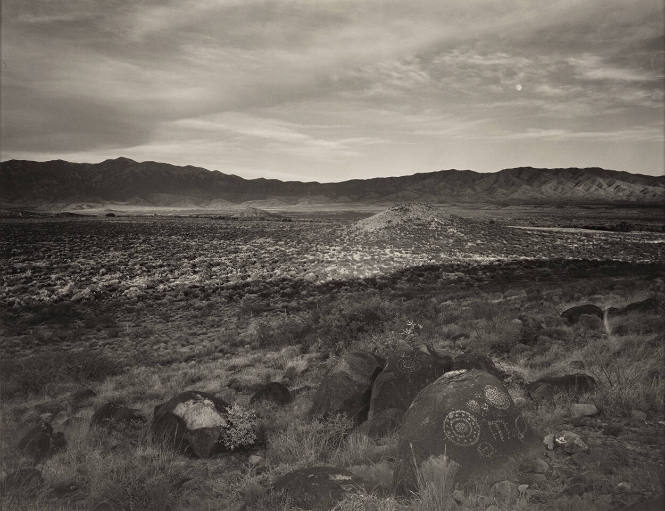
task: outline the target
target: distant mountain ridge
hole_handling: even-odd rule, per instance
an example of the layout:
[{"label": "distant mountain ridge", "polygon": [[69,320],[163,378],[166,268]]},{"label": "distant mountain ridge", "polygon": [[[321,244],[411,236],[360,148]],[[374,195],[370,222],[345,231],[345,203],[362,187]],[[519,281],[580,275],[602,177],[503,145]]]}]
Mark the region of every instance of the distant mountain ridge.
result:
[{"label": "distant mountain ridge", "polygon": [[201,206],[227,201],[234,203],[259,200],[273,200],[285,203],[311,202],[358,202],[385,203],[415,200],[419,201],[468,203],[605,202],[665,203],[665,176],[652,176],[595,168],[542,169],[527,167],[506,169],[493,173],[480,173],[468,170],[446,170],[402,176],[352,180],[335,183],[284,181],[273,179],[248,179],[192,166],[179,166],[151,161],[139,162],[125,158],[117,158],[94,164],[69,162],[61,160],[43,162],[11,160],[0,163],[0,201],[9,204],[29,205],[72,201],[120,201],[145,205],[163,206],[183,203]]}]

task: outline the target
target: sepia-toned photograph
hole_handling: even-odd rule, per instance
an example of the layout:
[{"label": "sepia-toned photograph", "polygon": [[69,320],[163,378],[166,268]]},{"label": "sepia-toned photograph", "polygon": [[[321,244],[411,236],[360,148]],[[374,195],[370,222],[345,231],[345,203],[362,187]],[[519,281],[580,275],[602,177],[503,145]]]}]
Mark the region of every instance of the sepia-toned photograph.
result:
[{"label": "sepia-toned photograph", "polygon": [[659,0],[0,0],[0,511],[665,511],[665,4]]}]

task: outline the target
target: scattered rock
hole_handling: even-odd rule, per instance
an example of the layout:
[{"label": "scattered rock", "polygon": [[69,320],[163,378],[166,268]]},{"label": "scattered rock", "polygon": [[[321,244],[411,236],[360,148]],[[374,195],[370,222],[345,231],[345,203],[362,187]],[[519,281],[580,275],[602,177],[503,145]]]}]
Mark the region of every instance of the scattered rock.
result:
[{"label": "scattered rock", "polygon": [[374,381],[383,368],[384,360],[373,354],[366,352],[351,352],[342,356],[322,382],[312,400],[312,406],[309,411],[309,417],[343,414],[358,424],[366,420],[370,405],[371,392]]},{"label": "scattered rock", "polygon": [[21,468],[6,476],[0,485],[0,494],[4,495],[11,492],[18,491],[33,491],[38,488],[43,484],[43,478],[41,472],[34,468]]},{"label": "scattered rock", "polygon": [[589,417],[597,415],[599,412],[597,408],[594,404],[580,403],[576,403],[570,405],[570,414],[573,419],[584,417]]},{"label": "scattered rock", "polygon": [[582,373],[576,373],[567,375],[555,376],[547,376],[527,384],[526,388],[531,398],[537,401],[552,399],[555,394],[559,393],[578,394],[590,392],[594,390],[596,386],[596,381],[592,376]]},{"label": "scattered rock", "polygon": [[328,511],[348,495],[357,492],[362,486],[362,482],[349,471],[332,467],[321,466],[296,470],[285,475],[277,480],[273,486],[273,490],[282,491],[287,495],[294,506],[313,511]]},{"label": "scattered rock", "polygon": [[468,370],[473,369],[478,369],[486,372],[502,380],[506,375],[504,372],[497,368],[491,359],[487,356],[475,353],[464,353],[455,357],[452,364],[452,370],[455,371],[464,369]]},{"label": "scattered rock", "polygon": [[17,446],[18,450],[25,456],[29,458],[34,464],[38,464],[66,446],[66,441],[62,432],[54,433],[52,426],[47,423],[43,422],[33,427],[22,437]]},{"label": "scattered rock", "polygon": [[595,316],[602,320],[603,318],[603,310],[597,306],[592,304],[585,304],[572,307],[562,312],[561,315],[569,324],[573,324],[577,323],[582,315],[590,315]]},{"label": "scattered rock", "polygon": [[211,394],[199,391],[189,391],[179,394],[170,400],[155,407],[151,427],[153,439],[181,452],[201,458],[208,458],[217,454],[251,447],[263,441],[256,419],[252,412],[234,406],[230,406],[223,400]]},{"label": "scattered rock", "polygon": [[385,410],[401,410],[398,420],[410,405],[414,398],[421,389],[433,382],[451,368],[452,360],[448,357],[435,356],[417,349],[400,351],[388,357],[384,369],[376,378],[372,387],[370,405],[368,417],[371,420]]},{"label": "scattered rock", "polygon": [[395,490],[406,491],[414,488],[416,483],[414,465],[419,466],[430,457],[446,454],[460,466],[457,475],[459,480],[490,470],[511,456],[521,453],[534,444],[534,439],[524,419],[514,405],[510,396],[501,382],[495,377],[486,372],[475,369],[449,372],[422,390],[417,396],[404,416],[402,425],[399,431],[398,460],[394,478]]},{"label": "scattered rock", "polygon": [[139,410],[127,407],[120,403],[116,402],[108,402],[95,411],[91,419],[91,426],[101,427],[109,430],[120,431],[135,430],[141,427],[147,422],[145,417],[141,414]]},{"label": "scattered rock", "polygon": [[254,403],[262,401],[267,401],[282,405],[290,403],[293,398],[288,388],[280,382],[270,382],[259,387],[250,399],[250,403]]},{"label": "scattered rock", "polygon": [[568,454],[574,454],[580,452],[587,452],[589,448],[580,435],[570,431],[565,430],[555,434],[551,434],[546,436],[543,442],[549,450],[559,448]]},{"label": "scattered rock", "polygon": [[170,400],[155,407],[151,427],[151,431],[154,439],[178,451],[202,458],[206,458],[225,450],[221,442],[222,429],[228,425],[226,414],[230,405],[223,400],[208,393],[196,391],[188,391],[177,395]]}]

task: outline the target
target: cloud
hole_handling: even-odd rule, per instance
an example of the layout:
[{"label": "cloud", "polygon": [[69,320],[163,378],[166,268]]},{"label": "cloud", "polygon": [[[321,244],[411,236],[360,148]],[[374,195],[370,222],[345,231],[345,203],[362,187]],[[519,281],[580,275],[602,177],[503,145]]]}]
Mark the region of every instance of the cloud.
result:
[{"label": "cloud", "polygon": [[[70,156],[89,160],[123,154],[151,159],[196,164],[249,175],[260,173],[324,180],[355,176],[388,175],[460,165],[486,171],[521,163],[526,153],[517,141],[529,141],[531,165],[548,166],[552,157],[551,142],[573,137],[580,146],[557,158],[575,165],[582,155],[604,165],[651,173],[663,167],[663,145],[653,138],[663,114],[663,5],[653,0],[589,0],[583,3],[567,0],[536,4],[521,1],[393,0],[167,0],[114,0],[102,3],[92,0],[4,1],[2,8],[2,156],[40,159]],[[608,161],[607,139],[626,149],[616,161]]]}]

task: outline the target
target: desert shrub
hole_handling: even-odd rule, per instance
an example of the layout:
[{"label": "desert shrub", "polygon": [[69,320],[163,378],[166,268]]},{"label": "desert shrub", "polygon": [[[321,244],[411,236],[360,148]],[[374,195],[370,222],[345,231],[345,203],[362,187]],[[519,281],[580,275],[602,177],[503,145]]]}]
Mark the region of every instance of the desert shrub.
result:
[{"label": "desert shrub", "polygon": [[233,404],[227,411],[227,419],[228,423],[222,432],[222,440],[225,446],[230,450],[234,450],[240,447],[253,445],[256,439],[257,419],[256,414],[251,410],[246,409],[237,404]]},{"label": "desert shrub", "polygon": [[0,360],[0,387],[3,398],[8,399],[45,391],[51,384],[73,383],[84,384],[95,381],[101,381],[108,377],[121,373],[123,369],[120,363],[98,352],[76,351],[68,353],[58,352],[53,352],[36,355],[17,360]]}]

